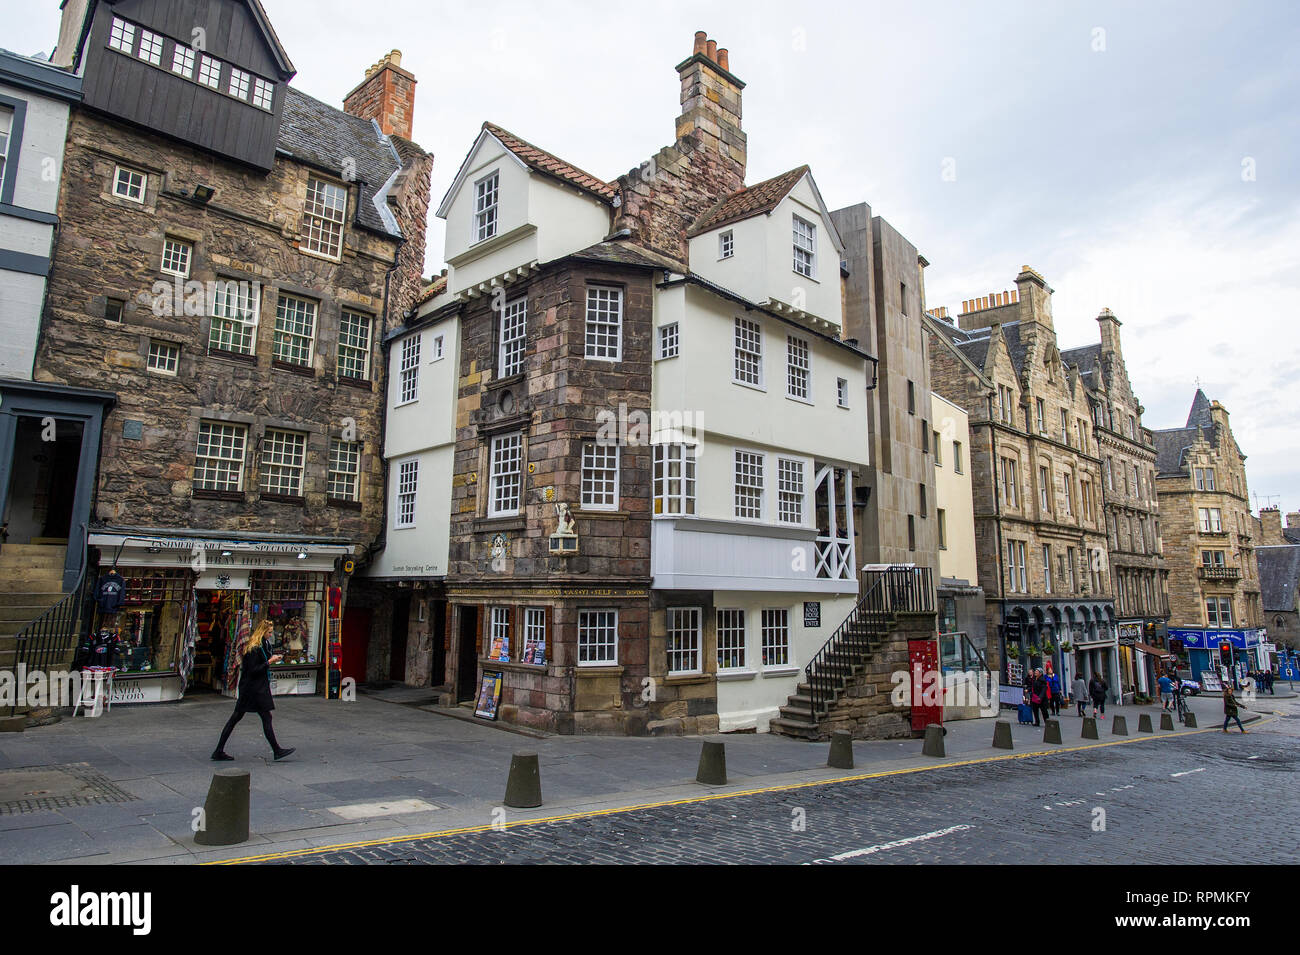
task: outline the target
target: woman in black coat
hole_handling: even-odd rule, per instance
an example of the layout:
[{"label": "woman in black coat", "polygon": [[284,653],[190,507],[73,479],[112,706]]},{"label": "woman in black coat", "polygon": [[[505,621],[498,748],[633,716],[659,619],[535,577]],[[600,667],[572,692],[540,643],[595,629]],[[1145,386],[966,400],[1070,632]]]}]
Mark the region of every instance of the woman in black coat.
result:
[{"label": "woman in black coat", "polygon": [[272,748],[275,760],[280,760],[295,752],[294,748],[281,748],[275,737],[271,717],[274,705],[269,678],[269,666],[282,660],[280,654],[268,655],[263,641],[273,628],[269,621],[263,621],[253,632],[243,653],[238,684],[238,695],[233,714],[223,728],[217,748],[211,756],[212,760],[233,760],[223,749],[235,726],[247,712],[257,712],[261,719],[264,733]]}]

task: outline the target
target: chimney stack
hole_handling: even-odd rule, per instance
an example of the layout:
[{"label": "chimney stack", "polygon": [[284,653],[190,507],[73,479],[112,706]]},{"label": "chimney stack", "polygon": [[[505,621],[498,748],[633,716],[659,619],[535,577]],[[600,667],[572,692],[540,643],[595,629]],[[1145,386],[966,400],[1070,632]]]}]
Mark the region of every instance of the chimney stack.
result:
[{"label": "chimney stack", "polygon": [[1282,514],[1278,508],[1261,508],[1259,515],[1261,531],[1261,546],[1284,545],[1288,543],[1282,533]]},{"label": "chimney stack", "polygon": [[1110,309],[1107,307],[1102,309],[1097,318],[1100,329],[1102,356],[1108,356],[1121,357],[1120,334],[1119,329],[1122,324]]},{"label": "chimney stack", "polygon": [[412,140],[413,118],[416,80],[413,74],[401,67],[402,52],[395,49],[365,71],[365,79],[344,98],[344,112],[365,119],[375,119],[385,135],[393,135]]},{"label": "chimney stack", "polygon": [[1286,515],[1286,525],[1288,529],[1300,529],[1300,512],[1288,512]]},{"label": "chimney stack", "polygon": [[746,137],[741,127],[741,93],[745,84],[730,73],[728,49],[719,49],[716,40],[709,39],[703,30],[695,33],[692,55],[676,67],[680,77],[682,111],[676,122],[676,140],[694,138],[699,145],[710,148],[734,164],[736,189],[743,187],[747,145]]}]

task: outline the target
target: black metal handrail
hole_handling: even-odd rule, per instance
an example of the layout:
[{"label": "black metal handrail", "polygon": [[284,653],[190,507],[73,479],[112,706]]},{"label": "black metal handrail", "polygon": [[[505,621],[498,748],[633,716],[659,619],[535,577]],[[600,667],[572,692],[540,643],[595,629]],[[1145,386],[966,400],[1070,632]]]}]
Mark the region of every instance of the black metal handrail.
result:
[{"label": "black metal handrail", "polygon": [[[70,651],[74,650],[80,634],[80,624],[86,617],[84,612],[92,591],[88,577],[88,554],[83,550],[80,571],[73,589],[20,630],[16,636],[14,663],[15,675],[25,663],[25,672],[46,671],[52,662],[63,662]],[[18,700],[16,695],[10,713],[16,715]]]}]

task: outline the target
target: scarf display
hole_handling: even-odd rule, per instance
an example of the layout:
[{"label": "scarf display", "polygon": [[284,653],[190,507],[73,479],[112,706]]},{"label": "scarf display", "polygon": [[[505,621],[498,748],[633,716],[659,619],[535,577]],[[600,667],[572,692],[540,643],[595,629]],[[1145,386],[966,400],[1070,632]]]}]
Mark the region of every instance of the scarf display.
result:
[{"label": "scarf display", "polygon": [[233,632],[227,642],[227,651],[224,684],[227,691],[234,692],[238,684],[239,671],[245,647],[251,636],[251,616],[248,598],[244,596],[237,615],[231,626]]},{"label": "scarf display", "polygon": [[189,684],[189,680],[192,673],[196,655],[196,647],[198,639],[197,616],[197,596],[191,588],[182,606],[182,629],[181,656],[178,669],[181,684],[180,695],[182,699]]}]

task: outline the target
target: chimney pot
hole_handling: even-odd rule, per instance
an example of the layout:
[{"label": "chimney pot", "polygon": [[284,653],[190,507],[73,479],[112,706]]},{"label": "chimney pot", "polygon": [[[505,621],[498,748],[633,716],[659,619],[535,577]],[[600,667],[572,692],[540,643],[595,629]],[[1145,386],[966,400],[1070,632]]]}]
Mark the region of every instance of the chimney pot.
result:
[{"label": "chimney pot", "polygon": [[717,54],[717,45],[715,40],[708,40],[706,46],[706,56],[712,61],[716,62]]},{"label": "chimney pot", "polygon": [[729,70],[729,58],[727,49],[723,48],[717,50],[717,64],[724,70]]},{"label": "chimney pot", "polygon": [[693,54],[702,54],[706,52],[707,35],[705,31],[696,31],[695,36]]}]

